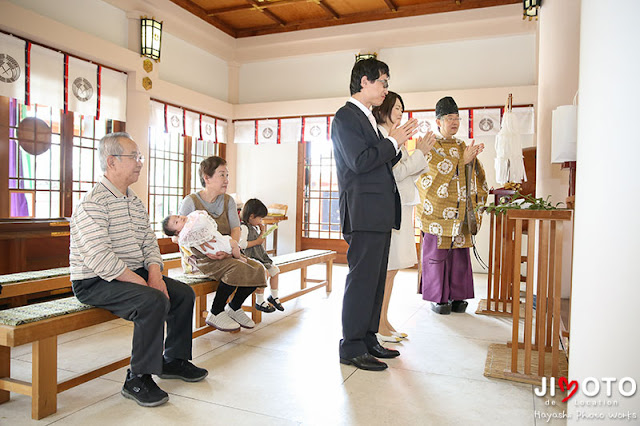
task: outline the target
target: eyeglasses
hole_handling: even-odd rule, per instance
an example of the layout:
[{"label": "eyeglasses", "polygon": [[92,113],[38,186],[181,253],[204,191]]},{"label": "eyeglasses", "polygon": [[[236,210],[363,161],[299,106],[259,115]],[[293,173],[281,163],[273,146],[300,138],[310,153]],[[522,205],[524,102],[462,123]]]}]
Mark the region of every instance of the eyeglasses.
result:
[{"label": "eyeglasses", "polygon": [[374,81],[378,81],[382,83],[383,88],[385,88],[385,89],[389,87],[389,80],[387,79],[377,79]]},{"label": "eyeglasses", "polygon": [[144,163],[145,159],[144,155],[140,153],[136,154],[126,154],[112,155],[115,157],[127,157],[132,158],[137,162]]},{"label": "eyeglasses", "polygon": [[459,117],[443,117],[444,120],[448,122],[461,121],[461,118]]}]

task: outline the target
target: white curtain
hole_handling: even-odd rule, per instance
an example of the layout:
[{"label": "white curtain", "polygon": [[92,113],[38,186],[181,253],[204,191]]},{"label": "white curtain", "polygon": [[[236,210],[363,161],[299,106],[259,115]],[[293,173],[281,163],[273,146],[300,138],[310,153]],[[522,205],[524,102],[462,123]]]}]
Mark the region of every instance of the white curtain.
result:
[{"label": "white curtain", "polygon": [[301,138],[301,133],[302,119],[298,117],[299,118],[280,119],[280,144],[289,143],[296,143],[300,142]]},{"label": "white curtain", "polygon": [[473,109],[473,137],[476,138],[482,136],[494,136],[500,131],[500,108],[490,108],[486,109]]},{"label": "white curtain", "polygon": [[64,105],[64,54],[36,45],[32,45],[31,52],[30,77],[30,98],[31,104],[39,104],[48,106],[54,109],[63,109]]},{"label": "white curtain", "polygon": [[167,127],[168,133],[176,133],[184,134],[183,111],[185,111],[181,108],[167,106],[167,118],[166,116],[167,123]]},{"label": "white curtain", "polygon": [[216,142],[216,120],[212,117],[201,115],[202,124],[201,133],[201,137],[204,141],[211,142]]},{"label": "white curtain", "polygon": [[126,122],[127,89],[127,82],[128,76],[126,73],[114,71],[103,67],[101,69],[101,97],[100,101],[101,107],[101,118],[116,120]]},{"label": "white curtain", "polygon": [[235,121],[234,124],[235,133],[234,142],[240,144],[248,144],[246,143],[255,144],[255,136],[256,122],[253,120],[243,120],[241,121]]},{"label": "white curtain", "polygon": [[418,130],[413,137],[416,138],[424,136],[428,131],[435,132],[437,131],[436,117],[434,111],[421,111],[417,112],[412,112],[412,118],[417,119],[419,124]]},{"label": "white curtain", "polygon": [[519,133],[523,135],[530,135],[534,133],[534,107],[513,107],[512,109],[513,117],[515,121],[516,127]]},{"label": "white curtain", "polygon": [[278,142],[278,119],[272,119],[270,120],[258,120],[258,144],[274,144]]},{"label": "white curtain", "polygon": [[304,139],[306,142],[313,141],[328,141],[328,129],[327,116],[323,117],[304,117]]},{"label": "white curtain", "polygon": [[219,143],[227,143],[227,128],[228,124],[226,120],[222,120],[218,119],[216,121],[216,132],[217,140],[215,140]]},{"label": "white curtain", "polygon": [[151,111],[150,116],[150,126],[162,132],[166,131],[165,130],[165,121],[164,104],[159,102],[151,101],[150,104]]},{"label": "white curtain", "polygon": [[194,113],[196,112],[186,111],[185,117],[186,119],[184,127],[185,127],[185,131],[186,135],[190,136],[197,140],[200,139],[200,114]]},{"label": "white curtain", "polygon": [[0,95],[16,99],[23,103],[25,99],[25,76],[26,72],[25,61],[25,49],[26,41],[0,32]]},{"label": "white curtain", "polygon": [[76,112],[83,115],[96,116],[97,106],[97,65],[72,57],[68,57],[68,73],[67,88],[68,110]]}]

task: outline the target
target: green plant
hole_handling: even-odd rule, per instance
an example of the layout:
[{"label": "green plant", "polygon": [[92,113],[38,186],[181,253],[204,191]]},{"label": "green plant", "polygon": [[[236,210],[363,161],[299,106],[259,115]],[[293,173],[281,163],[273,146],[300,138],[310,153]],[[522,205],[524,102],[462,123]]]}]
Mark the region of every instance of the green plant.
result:
[{"label": "green plant", "polygon": [[477,208],[480,213],[486,212],[491,213],[493,212],[497,214],[503,213],[507,210],[516,209],[541,210],[556,210],[560,204],[564,204],[563,202],[559,202],[553,205],[548,201],[550,197],[548,195],[546,199],[540,198],[536,198],[530,195],[523,195],[517,191],[510,197],[501,197],[498,204],[493,203],[483,206],[478,206]]}]

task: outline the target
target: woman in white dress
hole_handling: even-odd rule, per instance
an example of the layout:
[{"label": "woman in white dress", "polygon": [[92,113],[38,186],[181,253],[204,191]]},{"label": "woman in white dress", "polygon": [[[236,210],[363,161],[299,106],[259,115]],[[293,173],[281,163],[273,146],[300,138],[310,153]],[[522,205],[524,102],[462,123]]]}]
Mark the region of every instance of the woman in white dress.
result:
[{"label": "woman in white dress", "polygon": [[[401,148],[402,156],[399,162],[394,165],[393,172],[401,202],[401,229],[392,231],[392,233],[384,296],[379,325],[378,339],[384,342],[398,342],[407,337],[407,334],[398,332],[389,322],[387,314],[394,281],[396,275],[399,269],[412,267],[418,262],[415,244],[413,214],[414,205],[420,203],[415,181],[420,175],[428,170],[428,164],[425,156],[435,144],[435,135],[430,131],[424,136],[416,140],[416,150],[410,155],[404,144]],[[400,124],[404,110],[404,104],[399,94],[390,91],[381,105],[373,108],[372,112],[377,121],[379,130],[383,137],[387,137],[390,130]]]}]

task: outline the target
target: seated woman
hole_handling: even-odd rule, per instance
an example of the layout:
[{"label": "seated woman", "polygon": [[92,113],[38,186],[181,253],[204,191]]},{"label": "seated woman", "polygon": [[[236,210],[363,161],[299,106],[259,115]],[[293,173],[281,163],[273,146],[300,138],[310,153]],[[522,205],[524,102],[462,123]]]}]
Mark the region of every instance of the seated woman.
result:
[{"label": "seated woman", "polygon": [[[233,258],[231,254],[220,251],[213,254],[207,253],[197,248],[187,249],[180,247],[184,257],[188,257],[188,264],[193,264],[200,272],[220,282],[205,323],[221,331],[237,331],[240,327],[253,328],[256,324],[242,311],[242,304],[256,288],[266,286],[265,271],[261,263],[251,259],[245,261]],[[237,242],[240,237],[240,224],[235,201],[226,193],[228,184],[228,170],[224,158],[213,156],[201,161],[199,168],[200,181],[204,189],[188,196],[182,202],[179,209],[180,215],[187,215],[196,210],[206,210],[216,223],[220,234],[229,235]],[[235,290],[235,295],[227,307],[227,300]],[[184,271],[189,272],[187,267]]]}]

